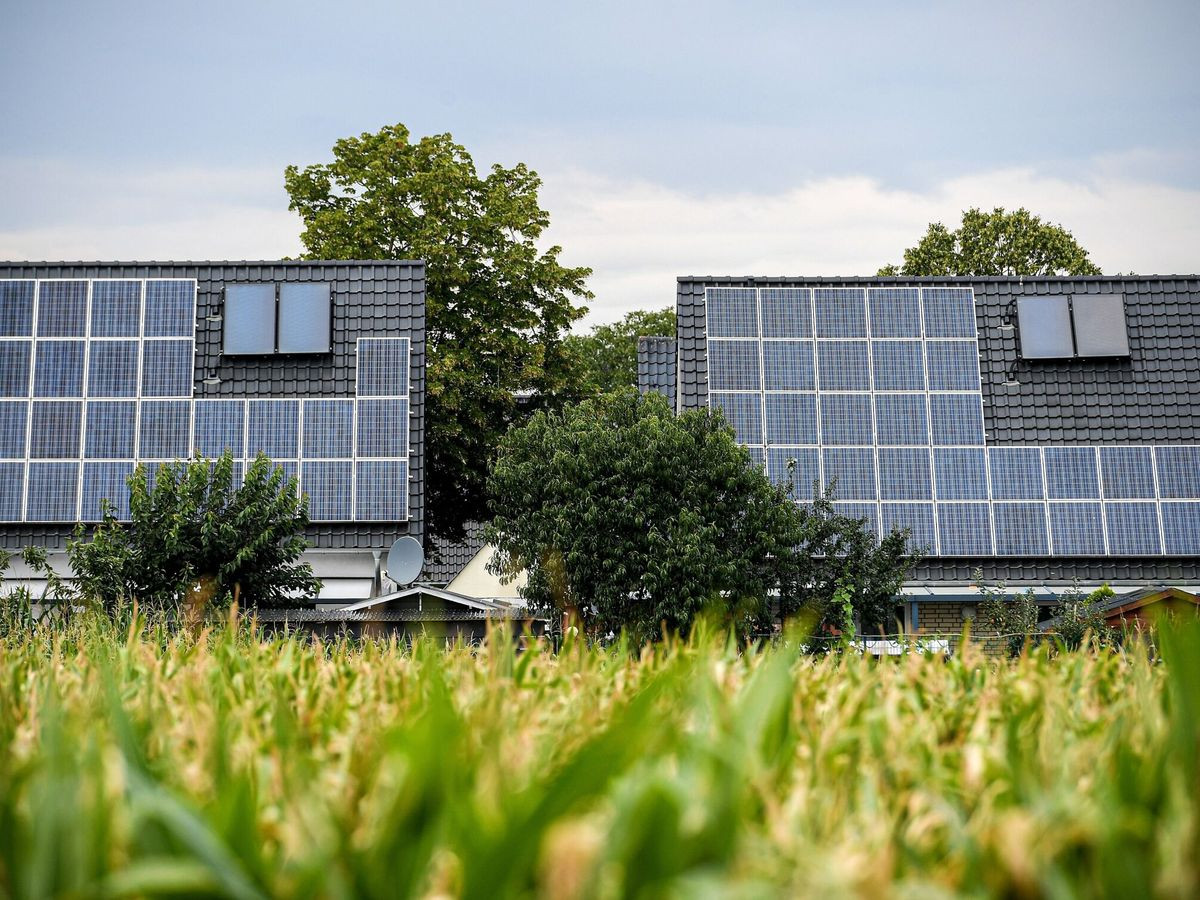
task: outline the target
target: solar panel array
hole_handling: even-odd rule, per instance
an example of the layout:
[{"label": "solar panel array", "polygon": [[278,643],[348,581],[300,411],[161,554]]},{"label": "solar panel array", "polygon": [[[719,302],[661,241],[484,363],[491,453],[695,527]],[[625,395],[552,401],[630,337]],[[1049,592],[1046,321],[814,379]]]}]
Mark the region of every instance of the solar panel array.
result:
[{"label": "solar panel array", "polygon": [[196,281],[184,279],[0,281],[0,522],[93,522],[101,519],[103,498],[112,502],[119,518],[129,515],[125,480],[139,462],[151,467],[197,454],[213,458],[230,449],[239,476],[260,451],[298,481],[308,498],[313,521],[401,521],[408,518],[409,419],[408,381],[410,344],[408,338],[365,338],[358,341],[358,388],[354,397],[198,399],[193,396]]},{"label": "solar panel array", "polygon": [[1200,553],[1200,446],[990,447],[986,444],[973,292],[970,288],[720,288],[706,288],[709,406],[722,409],[738,437],[776,483],[788,486],[797,502],[811,501],[817,492],[833,488],[838,511],[863,519],[876,534],[904,527],[912,529],[911,544],[934,556],[994,556],[1184,555]]}]

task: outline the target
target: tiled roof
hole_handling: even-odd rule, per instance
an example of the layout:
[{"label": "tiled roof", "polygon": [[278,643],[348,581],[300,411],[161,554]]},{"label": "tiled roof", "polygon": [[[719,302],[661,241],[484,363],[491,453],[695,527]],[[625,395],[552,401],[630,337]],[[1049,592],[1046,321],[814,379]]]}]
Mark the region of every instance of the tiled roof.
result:
[{"label": "tiled roof", "polygon": [[444,585],[452,581],[474,557],[483,546],[482,534],[483,523],[467,523],[465,540],[453,542],[438,538],[433,539],[434,546],[429,555],[420,580],[427,583]]},{"label": "tiled roof", "polygon": [[641,393],[656,392],[665,397],[673,409],[675,407],[676,389],[676,342],[673,337],[655,336],[643,336],[638,338],[638,388]]}]

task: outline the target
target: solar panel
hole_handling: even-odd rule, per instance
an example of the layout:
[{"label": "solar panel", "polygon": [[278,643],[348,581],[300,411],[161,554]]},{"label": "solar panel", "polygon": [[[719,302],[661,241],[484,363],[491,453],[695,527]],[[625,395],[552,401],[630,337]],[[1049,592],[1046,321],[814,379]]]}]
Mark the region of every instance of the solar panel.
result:
[{"label": "solar panel", "polygon": [[1190,501],[1188,502],[1162,502],[1160,506],[1164,540],[1164,552],[1171,555],[1193,555],[1200,554],[1200,502]]},{"label": "solar panel", "polygon": [[400,521],[408,518],[408,471],[407,462],[398,460],[376,461],[357,461],[355,476],[355,519],[362,521]]},{"label": "solar panel", "polygon": [[109,502],[118,520],[128,520],[130,516],[130,501],[127,480],[134,470],[133,461],[123,462],[89,462],[83,464],[80,520],[84,522],[98,522],[102,520],[105,499]]},{"label": "solar panel", "polygon": [[90,459],[125,459],[132,460],[135,456],[134,438],[137,430],[137,402],[131,401],[90,401],[86,404],[83,457]]},{"label": "solar panel", "polygon": [[708,291],[706,309],[706,329],[708,337],[755,337],[759,335],[756,291],[752,289],[738,288],[713,288]]},{"label": "solar panel", "polygon": [[0,337],[17,336],[33,336],[33,302],[36,282],[29,280],[0,280]]},{"label": "solar panel", "polygon": [[766,391],[789,390],[815,390],[814,354],[812,341],[765,341],[762,346],[764,377],[764,387]]},{"label": "solar panel", "polygon": [[42,337],[84,337],[87,321],[88,281],[41,281],[37,297],[37,336]]},{"label": "solar panel", "polygon": [[815,335],[819,338],[846,338],[867,337],[865,291],[860,288],[816,288],[813,295],[815,327]]},{"label": "solar panel", "polygon": [[141,402],[140,412],[138,458],[149,460],[167,460],[186,459],[190,458],[191,402],[184,400],[154,400]]},{"label": "solar panel", "polygon": [[39,401],[31,404],[30,423],[30,457],[36,459],[70,459],[79,457],[82,419],[82,402],[77,400],[64,401]]},{"label": "solar panel", "polygon": [[988,503],[937,503],[937,510],[940,556],[978,556],[993,555],[990,512]]},{"label": "solar panel", "polygon": [[1057,556],[1103,555],[1105,551],[1104,526],[1101,504],[1097,502],[1050,502],[1049,507],[1050,528],[1053,554]]},{"label": "solar panel", "polygon": [[248,443],[246,456],[251,459],[261,453],[273,460],[296,459],[299,454],[299,400],[274,399],[270,400],[251,400],[248,405]]},{"label": "solar panel", "polygon": [[[812,500],[819,486],[820,474],[819,450],[812,448],[786,447],[770,447],[767,452],[769,475],[773,483],[782,486],[791,485],[790,495],[796,500]],[[789,468],[790,460],[794,460],[794,464]]]},{"label": "solar panel", "polygon": [[969,445],[983,445],[985,439],[981,396],[973,393],[957,394],[931,394],[929,398],[930,408],[930,430],[932,444],[942,446]]},{"label": "solar panel", "polygon": [[88,344],[87,393],[89,397],[136,397],[138,392],[138,379],[140,344],[136,341],[112,340],[93,340]]},{"label": "solar panel", "polygon": [[825,394],[820,397],[819,408],[821,443],[828,445],[853,445],[868,446],[873,443],[873,420],[870,394]]},{"label": "solar panel", "polygon": [[762,402],[759,394],[710,394],[710,405],[712,409],[721,411],[725,419],[734,429],[736,439],[739,443],[757,445],[763,444]]},{"label": "solar panel", "polygon": [[354,455],[354,427],[355,401],[348,399],[309,399],[303,403],[303,429],[302,456],[308,459],[326,459],[349,458]]},{"label": "solar panel", "polygon": [[[195,338],[195,315],[196,285],[193,280],[181,279],[159,279],[146,281],[145,299],[144,335],[148,337],[180,337]],[[227,318],[225,324],[227,329],[229,325]]]},{"label": "solar panel", "polygon": [[765,469],[765,455],[763,447],[743,447],[748,453],[753,464]]},{"label": "solar panel", "polygon": [[1122,294],[1077,294],[1072,297],[1072,307],[1076,354],[1082,357],[1126,357],[1130,355],[1124,307],[1124,298]]},{"label": "solar panel", "polygon": [[357,378],[356,393],[358,397],[403,396],[408,395],[409,343],[408,338],[360,338],[357,343]]},{"label": "solar panel", "polygon": [[939,448],[933,450],[934,472],[938,500],[989,500],[987,464],[985,450],[981,448]]},{"label": "solar panel", "polygon": [[838,500],[876,500],[878,496],[875,467],[875,452],[869,448],[828,448],[822,451],[825,492],[831,491]]},{"label": "solar panel", "polygon": [[32,348],[32,342],[27,340],[0,341],[0,397],[28,397],[30,392],[30,383]]},{"label": "solar panel", "polygon": [[[779,288],[781,289],[761,289],[760,294],[760,308],[763,338],[811,338],[813,329],[811,293],[808,289]],[[737,336],[755,336],[751,333]]]},{"label": "solar panel", "polygon": [[974,341],[930,341],[925,344],[927,360],[928,386],[931,391],[980,391],[979,361],[977,345]]},{"label": "solar panel", "polygon": [[993,447],[988,449],[990,472],[991,495],[994,499],[1017,500],[1045,498],[1041,450],[1035,447]]},{"label": "solar panel", "polygon": [[879,535],[879,517],[877,504],[860,502],[834,502],[833,507],[836,514],[861,521],[868,532],[877,539]]},{"label": "solar panel", "polygon": [[33,392],[35,397],[83,397],[83,385],[85,343],[81,341],[39,340],[36,344],[34,360],[34,385]]},{"label": "solar panel", "polygon": [[914,288],[877,288],[868,290],[868,301],[870,316],[870,328],[872,337],[895,338],[908,337],[919,338],[922,334],[920,303],[918,290]]},{"label": "solar panel", "polygon": [[1020,339],[1020,351],[1023,359],[1043,359],[1070,358],[1074,356],[1074,347],[1068,298],[1061,295],[1017,297],[1017,310]]},{"label": "solar panel", "polygon": [[976,338],[977,334],[973,294],[971,288],[923,288],[922,297],[924,317],[924,337],[929,338]]},{"label": "solar panel", "polygon": [[330,285],[322,283],[282,283],[279,288],[279,308],[278,349],[280,353],[329,353],[331,349],[331,308]]},{"label": "solar panel", "polygon": [[871,388],[869,349],[867,341],[817,341],[818,380],[820,389],[824,391],[865,391]]},{"label": "solar panel", "polygon": [[1200,447],[1190,446],[1158,446],[1154,450],[1157,472],[1159,497],[1173,499],[1191,499],[1200,498]]},{"label": "solar panel", "polygon": [[25,487],[25,464],[21,462],[2,462],[0,466],[0,521],[9,522],[16,522],[22,520],[22,510]]},{"label": "solar panel", "polygon": [[145,397],[191,397],[193,390],[193,342],[189,340],[149,340],[144,342],[142,352],[141,394]]},{"label": "solar panel", "polygon": [[919,448],[878,448],[877,453],[878,458],[880,497],[885,500],[923,500],[932,499],[932,482],[929,450]]},{"label": "solar panel", "polygon": [[758,342],[742,341],[726,341],[710,341],[708,346],[709,388],[715,391],[758,391],[762,389],[762,381],[760,367],[759,346]]},{"label": "solar panel", "polygon": [[876,442],[878,446],[897,446],[928,444],[929,440],[927,408],[927,399],[924,394],[910,393],[895,394],[878,394],[874,395]]},{"label": "solar panel", "polygon": [[1155,499],[1156,495],[1151,447],[1101,446],[1099,450],[1104,495],[1105,499]]},{"label": "solar panel", "polygon": [[1104,510],[1108,540],[1108,553],[1122,555],[1157,555],[1162,552],[1158,508],[1155,502],[1119,502],[1105,504]]},{"label": "solar panel", "polygon": [[1045,556],[1049,554],[1046,514],[1046,508],[1043,502],[997,502],[992,504],[995,534],[996,553],[1001,556]]},{"label": "solar panel", "polygon": [[30,462],[27,472],[28,489],[26,503],[26,520],[33,522],[54,522],[71,523],[77,520],[79,462]]},{"label": "solar panel", "polygon": [[92,337],[136,337],[140,335],[141,321],[142,281],[93,281],[89,332]]},{"label": "solar panel", "polygon": [[908,529],[910,533],[907,542],[908,551],[932,554],[936,552],[934,508],[932,503],[885,503],[880,504],[881,525],[883,533]]},{"label": "solar panel", "polygon": [[236,458],[244,457],[246,404],[243,400],[197,400],[194,409],[194,449],[197,454],[212,459],[219,457],[227,450]]},{"label": "solar panel", "polygon": [[228,355],[256,355],[273,354],[275,350],[276,306],[275,288],[273,284],[232,284],[225,287],[223,311],[223,354]]},{"label": "solar panel", "polygon": [[357,432],[356,455],[360,457],[398,457],[408,455],[408,401],[404,399],[388,399],[376,398],[357,400]]},{"label": "solar panel", "polygon": [[304,492],[309,497],[309,516],[312,521],[349,521],[352,517],[352,490],[353,462],[348,461],[304,461],[301,466],[301,478]]},{"label": "solar panel", "polygon": [[0,459],[23,459],[26,454],[26,442],[28,430],[29,406],[27,401],[0,401]]},{"label": "solar panel", "polygon": [[1043,447],[1047,492],[1049,499],[1087,499],[1100,498],[1096,454],[1094,447]]},{"label": "solar panel", "polygon": [[926,381],[921,341],[872,341],[872,348],[874,389],[881,391],[925,391]]}]

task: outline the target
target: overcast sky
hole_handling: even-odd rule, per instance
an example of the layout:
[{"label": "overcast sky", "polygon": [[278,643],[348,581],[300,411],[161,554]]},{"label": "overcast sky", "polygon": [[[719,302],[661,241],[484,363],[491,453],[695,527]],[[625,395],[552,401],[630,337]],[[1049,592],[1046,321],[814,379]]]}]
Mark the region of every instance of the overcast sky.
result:
[{"label": "overcast sky", "polygon": [[674,278],[681,274],[867,274],[900,257],[932,221],[954,222],[966,206],[1024,206],[1072,230],[1105,272],[1192,273],[1200,268],[1200,2],[739,2],[357,2],[74,2],[0,0],[4,37],[0,66],[0,259],[140,259],[269,258],[300,253],[299,226],[281,184],[284,165],[327,161],[334,140],[402,121],[416,134],[451,132],[481,164],[527,162],[546,180],[542,198],[566,262],[594,267],[591,323],[674,301]]}]

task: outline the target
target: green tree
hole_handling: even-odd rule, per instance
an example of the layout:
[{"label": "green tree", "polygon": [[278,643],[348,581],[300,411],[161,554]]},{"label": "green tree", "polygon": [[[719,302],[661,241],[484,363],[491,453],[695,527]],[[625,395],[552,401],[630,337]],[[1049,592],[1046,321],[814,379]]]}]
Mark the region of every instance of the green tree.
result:
[{"label": "green tree", "polygon": [[675,336],[676,322],[674,309],[669,307],[657,310],[639,310],[628,313],[620,321],[595,326],[588,335],[572,335],[567,338],[567,346],[577,366],[575,381],[581,396],[590,396],[637,386],[637,338],[644,336]]},{"label": "green tree", "polygon": [[183,605],[196,614],[212,603],[229,603],[236,594],[241,605],[284,606],[314,597],[321,586],[308,564],[299,560],[307,545],[303,532],[308,524],[307,499],[299,495],[296,481],[261,455],[248,466],[242,486],[234,488],[234,462],[228,452],[215,461],[199,459],[162,465],[155,473],[151,487],[148,469],[139,465],[129,479],[130,521],[118,522],[110,508],[88,541],[82,527],[68,544],[68,555],[80,595],[111,610],[134,599],[143,607],[168,608]]},{"label": "green tree", "polygon": [[[539,414],[504,438],[488,484],[494,518],[484,535],[499,551],[492,568],[503,575],[524,569],[529,577],[522,593],[535,611],[544,615],[574,614],[593,632],[627,629],[638,639],[653,639],[662,629],[686,631],[700,611],[712,608],[739,627],[763,629],[775,615],[807,614],[816,625],[841,621],[841,610],[833,601],[839,589],[869,619],[886,608],[911,564],[903,549],[903,536],[891,537],[879,551],[860,521],[836,515],[827,499],[807,510],[789,500],[786,488],[772,484],[718,414],[696,409],[675,417],[663,398],[627,390]],[[860,580],[865,572],[887,577]]]},{"label": "green tree", "polygon": [[904,261],[901,266],[887,265],[877,273],[883,276],[1003,276],[1100,275],[1101,271],[1069,232],[1061,226],[1050,224],[1023,208],[1010,213],[998,207],[988,213],[974,207],[964,211],[959,229],[951,230],[941,223],[932,223],[917,245],[904,251]]},{"label": "green tree", "polygon": [[412,258],[426,261],[426,485],[427,535],[461,540],[466,523],[483,518],[485,472],[500,437],[521,414],[515,392],[532,392],[534,405],[553,405],[568,386],[570,367],[563,340],[569,325],[587,310],[572,301],[591,297],[584,284],[590,269],[562,266],[557,245],[542,251],[536,246],[550,219],[538,203],[539,177],[522,163],[508,169],[497,164],[481,178],[469,153],[447,133],[411,141],[408,129],[399,124],[335,142],[332,162],[286,169],[285,178],[291,209],[301,214],[306,258]]}]

